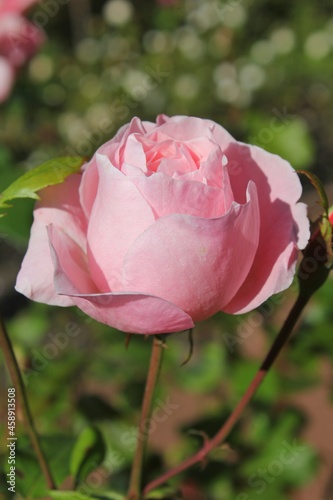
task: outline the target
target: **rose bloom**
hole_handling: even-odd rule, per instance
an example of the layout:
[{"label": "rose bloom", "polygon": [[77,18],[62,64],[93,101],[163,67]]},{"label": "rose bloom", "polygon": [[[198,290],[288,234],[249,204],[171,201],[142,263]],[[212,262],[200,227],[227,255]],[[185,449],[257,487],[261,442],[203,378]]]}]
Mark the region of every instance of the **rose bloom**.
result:
[{"label": "rose bloom", "polygon": [[286,161],[259,148],[238,142],[223,128],[212,121],[193,117],[160,115],[156,123],[142,122],[137,118],[121,128],[115,136],[99,148],[80,173],[72,175],[62,184],[42,189],[35,210],[29,246],[17,279],[16,289],[35,301],[64,306],[76,305],[91,317],[125,332],[154,334],[182,331],[220,311],[231,313],[243,313],[257,307],[270,296],[287,288],[293,279],[299,249],[304,248],[309,238],[309,225],[304,204],[298,203],[302,190],[297,174]]},{"label": "rose bloom", "polygon": [[44,36],[43,32],[23,17],[22,12],[29,7],[36,3],[36,0],[0,0],[0,102],[4,101],[8,98],[15,80],[17,70],[31,58],[40,46],[44,40]]}]

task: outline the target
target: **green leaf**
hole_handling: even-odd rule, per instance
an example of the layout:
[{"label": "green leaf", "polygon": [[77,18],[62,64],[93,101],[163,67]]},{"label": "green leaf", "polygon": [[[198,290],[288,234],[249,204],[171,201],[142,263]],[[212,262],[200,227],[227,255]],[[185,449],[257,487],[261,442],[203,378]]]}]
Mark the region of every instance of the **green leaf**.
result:
[{"label": "green leaf", "polygon": [[175,497],[175,489],[167,486],[166,487],[162,487],[154,490],[148,493],[145,497],[148,500],[162,500]]},{"label": "green leaf", "polygon": [[124,500],[125,498],[124,496],[116,492],[103,493],[99,495],[97,494],[90,496],[85,495],[78,492],[68,491],[49,491],[49,496],[55,500],[89,500],[93,499],[100,500]]},{"label": "green leaf", "polygon": [[92,498],[95,498],[99,500],[125,500],[125,496],[117,492],[109,492],[107,493],[97,494]]},{"label": "green leaf", "polygon": [[49,491],[49,493],[48,493],[50,497],[56,500],[91,500],[91,496],[84,495],[80,493],[71,491]]},{"label": "green leaf", "polygon": [[[48,490],[43,474],[41,474],[40,467],[32,450],[30,441],[26,436],[22,436],[19,440],[16,452],[16,485],[18,493],[25,499],[38,498],[46,498]],[[74,443],[70,435],[55,435],[53,436],[46,436],[41,438],[41,445],[45,454],[57,486],[59,486],[69,475],[69,455]]]},{"label": "green leaf", "polygon": [[11,208],[6,210],[6,217],[4,217],[5,213],[0,213],[0,234],[1,238],[6,240],[8,244],[20,247],[24,250],[28,245],[28,244],[33,218],[34,200],[30,199],[17,199]]},{"label": "green leaf", "polygon": [[18,198],[28,198],[39,199],[37,192],[45,187],[58,184],[62,182],[70,175],[78,172],[84,162],[84,158],[80,157],[63,157],[51,160],[27,172],[17,179],[9,186],[6,188],[0,196],[0,208],[6,208],[10,206],[6,202]]},{"label": "green leaf", "polygon": [[106,451],[106,448],[102,434],[96,427],[86,427],[80,435],[73,448],[70,460],[70,471],[72,476],[74,476],[76,486],[87,477],[89,473],[96,469],[100,465],[104,459]]}]

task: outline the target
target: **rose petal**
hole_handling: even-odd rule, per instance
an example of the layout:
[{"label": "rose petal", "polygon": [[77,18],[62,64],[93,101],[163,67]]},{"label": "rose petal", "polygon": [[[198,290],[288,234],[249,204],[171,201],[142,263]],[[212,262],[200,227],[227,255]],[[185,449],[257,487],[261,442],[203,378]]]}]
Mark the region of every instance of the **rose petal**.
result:
[{"label": "rose petal", "polygon": [[144,334],[157,334],[177,332],[190,329],[194,327],[194,323],[190,316],[175,305],[158,297],[146,294],[132,293],[105,294],[81,296],[72,296],[73,302],[83,311],[91,317],[99,321],[124,332]]},{"label": "rose petal", "polygon": [[[197,137],[200,139],[204,136],[211,138],[214,142],[219,145],[222,150],[226,149],[231,142],[236,142],[232,136],[227,130],[211,120],[205,120],[201,118],[197,118],[192,116],[176,115],[171,117],[163,114],[157,116],[156,123],[158,127],[165,124],[181,124],[173,130],[180,130],[180,134],[185,132],[183,130],[188,123],[192,122],[192,120],[196,121],[196,128],[205,131],[201,134],[199,130]],[[195,136],[187,136],[189,140],[193,139]],[[180,136],[179,139],[184,140],[180,138]]]},{"label": "rose petal", "polygon": [[181,141],[192,141],[196,139],[203,140],[203,138],[207,137],[220,146],[223,151],[230,143],[235,141],[233,137],[222,127],[210,120],[193,117],[183,116],[179,115],[171,117],[164,115],[159,115],[157,118],[158,129],[146,134],[158,142],[161,135],[166,136]]},{"label": "rose petal", "polygon": [[[194,324],[190,316],[176,306],[158,297],[146,294],[130,293],[110,293],[104,294],[80,293],[81,289],[90,287],[89,278],[78,249],[64,234],[50,227],[50,234],[52,241],[55,275],[55,288],[61,297],[71,296],[70,300],[88,315],[96,320],[125,332],[147,334],[168,333],[180,331],[192,328]],[[82,264],[78,266],[78,260]]]},{"label": "rose petal", "polygon": [[21,266],[15,289],[34,301],[63,306],[74,305],[70,297],[62,297],[57,295],[54,288],[54,269],[51,256],[48,236],[46,226],[52,224],[65,230],[72,240],[84,250],[85,242],[85,222],[78,198],[78,191],[81,175],[75,174],[67,178],[64,183],[43,189],[40,193],[41,200],[37,202],[34,214],[34,221],[32,226],[28,249]]},{"label": "rose petal", "polygon": [[99,289],[104,292],[117,291],[121,283],[121,272],[124,255],[136,237],[156,220],[150,207],[134,184],[117,169],[113,167],[107,157],[96,154],[96,160],[98,167],[99,179],[98,190],[89,221],[88,234],[88,255],[90,272]]},{"label": "rose petal", "polygon": [[174,214],[160,218],[134,241],[125,258],[123,272],[123,287],[127,290],[157,295],[177,305],[191,316],[194,321],[200,321],[210,316],[227,304],[242,284],[250,269],[256,252],[259,235],[259,218],[256,188],[253,183],[249,183],[248,200],[244,206],[233,204],[228,213],[218,219],[205,219],[184,215]]},{"label": "rose petal", "polygon": [[79,188],[80,203],[85,214],[87,219],[89,219],[95,201],[98,188],[99,177],[95,154],[92,159],[82,167],[83,173],[81,182]]},{"label": "rose petal", "polygon": [[95,154],[94,157],[98,154],[107,156],[113,165],[117,168],[121,169],[121,165],[123,162],[122,156],[123,148],[128,138],[132,134],[145,134],[147,130],[151,129],[151,126],[155,127],[155,124],[148,122],[143,122],[138,118],[134,116],[130,123],[123,125],[112,139],[108,141],[99,148]]},{"label": "rose petal", "polygon": [[114,161],[113,163],[113,158],[110,158],[113,164],[119,168],[121,168],[120,166],[124,160],[123,156],[124,150],[126,146],[126,143],[130,135],[135,134],[141,135],[142,134],[146,134],[147,131],[144,125],[138,117],[134,117],[129,124],[126,129],[122,131],[122,134],[118,133],[113,140],[113,142],[119,142],[119,146],[115,155]]},{"label": "rose petal", "polygon": [[174,214],[186,214],[206,218],[214,218],[222,216],[230,207],[231,201],[226,199],[224,191],[215,187],[211,187],[196,181],[190,181],[176,180],[163,173],[156,173],[148,177],[143,175],[131,176],[132,181],[152,208],[157,218],[167,215]]},{"label": "rose petal", "polygon": [[[73,240],[62,230],[50,224],[47,228],[51,249],[51,254],[53,259],[55,272],[54,277],[55,289],[57,293],[67,287],[70,282],[74,290],[80,293],[97,293],[99,292],[89,273],[86,254],[82,250],[78,244]],[[62,281],[66,275],[64,284]]]},{"label": "rose petal", "polygon": [[142,143],[138,139],[138,134],[133,134],[129,136],[123,149],[123,154],[122,163],[123,163],[140,168],[143,172],[147,172],[147,162],[145,152]]},{"label": "rose petal", "polygon": [[242,287],[225,309],[228,313],[241,313],[246,312],[258,306],[270,296],[285,289],[291,284],[294,274],[297,256],[297,245],[301,250],[309,239],[309,222],[306,215],[306,207],[302,204],[296,203],[301,195],[302,189],[297,174],[286,161],[257,147],[234,143],[226,150],[226,155],[233,166],[230,176],[231,185],[236,201],[242,203],[247,182],[252,179],[258,188],[261,226],[260,239],[256,256],[251,270]]}]

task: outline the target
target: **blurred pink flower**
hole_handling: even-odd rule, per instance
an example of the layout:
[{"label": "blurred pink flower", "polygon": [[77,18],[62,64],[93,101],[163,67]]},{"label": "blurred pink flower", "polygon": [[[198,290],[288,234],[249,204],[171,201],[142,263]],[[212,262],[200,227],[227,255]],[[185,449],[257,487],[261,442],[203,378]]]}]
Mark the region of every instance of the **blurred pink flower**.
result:
[{"label": "blurred pink flower", "polygon": [[45,39],[44,33],[25,18],[22,14],[24,10],[32,6],[37,1],[33,0],[0,0],[0,102],[4,101],[8,98],[15,80],[16,74],[19,68],[23,65],[33,56]]},{"label": "blurred pink flower", "polygon": [[18,14],[23,12],[37,3],[37,0],[0,0],[0,12],[1,14],[10,12]]}]

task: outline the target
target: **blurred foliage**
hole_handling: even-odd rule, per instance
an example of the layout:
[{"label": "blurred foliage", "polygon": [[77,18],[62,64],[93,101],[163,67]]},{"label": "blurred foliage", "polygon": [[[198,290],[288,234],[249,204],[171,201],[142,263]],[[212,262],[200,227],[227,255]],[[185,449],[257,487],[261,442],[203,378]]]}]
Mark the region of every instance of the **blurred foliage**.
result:
[{"label": "blurred foliage", "polygon": [[[332,182],[333,144],[332,96],[333,90],[333,15],[331,2],[294,1],[206,0],[111,0],[58,2],[55,15],[45,11],[46,2],[40,2],[31,14],[32,20],[44,19],[48,41],[20,75],[11,98],[0,107],[0,192],[24,171],[51,158],[67,155],[88,156],[134,116],[153,121],[158,113],[195,115],[213,119],[229,130],[237,139],[253,143],[286,158],[297,168],[311,168],[324,182]],[[23,373],[37,427],[56,466],[58,484],[70,476],[70,459],[82,448],[82,467],[85,462],[84,445],[74,444],[91,425],[103,436],[106,449],[104,462],[78,486],[76,499],[92,496],[99,499],[107,489],[125,493],[135,445],[136,429],[149,355],[150,341],[135,335],[126,350],[124,335],[96,323],[75,310],[22,302],[12,293],[13,282],[1,280],[1,306]],[[295,491],[315,478],[320,462],[319,453],[300,437],[307,424],[303,411],[292,403],[294,394],[320,384],[322,364],[333,364],[332,319],[333,283],[331,279],[315,296],[298,331],[223,448],[213,453],[203,472],[196,468],[184,472],[178,497],[156,492],[156,498],[172,498],[220,500],[280,500],[292,498]],[[194,329],[195,351],[190,361],[180,368],[189,351],[186,335],[169,335],[156,402],[159,416],[151,426],[152,451],[144,475],[150,479],[197,449],[202,438],[191,431],[202,431],[211,436],[239,399],[295,297],[289,291],[278,304],[238,318],[221,314]],[[22,257],[30,231],[32,203],[18,200],[8,216],[0,220],[0,232],[4,242]],[[17,483],[17,500],[33,498],[43,487],[24,436],[18,439],[19,466],[30,478],[24,489]],[[0,499],[9,499],[4,472],[1,478]],[[2,365],[1,395],[6,399],[7,379]],[[4,440],[0,447],[1,460],[6,463],[7,451]],[[249,347],[260,339],[254,356]],[[179,486],[179,477],[169,484]]]}]

